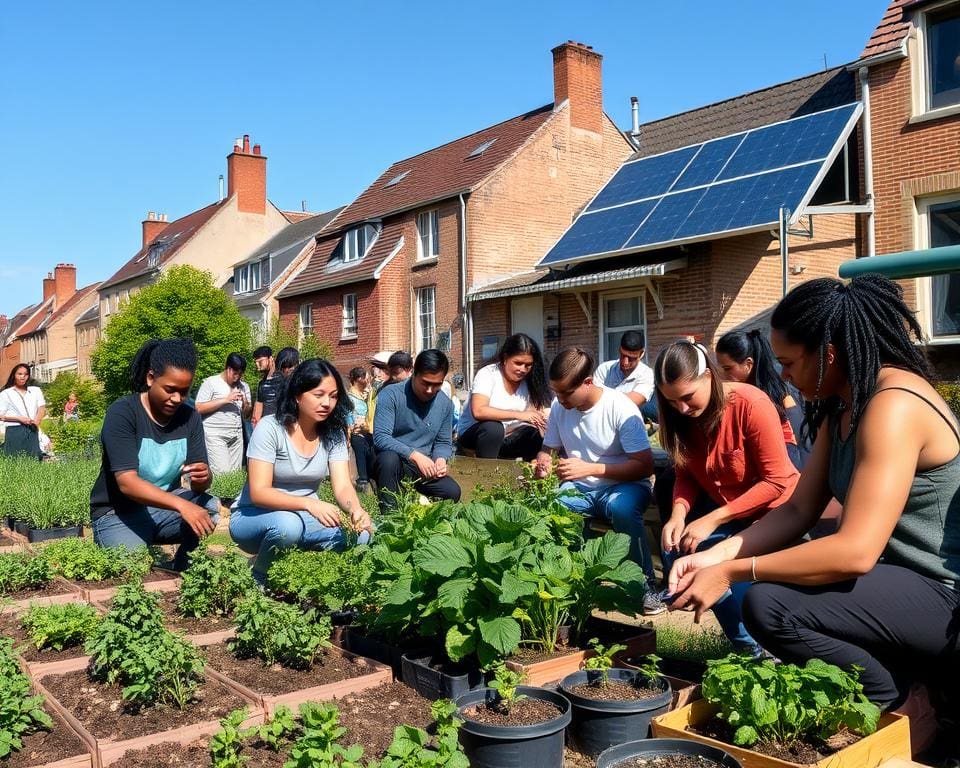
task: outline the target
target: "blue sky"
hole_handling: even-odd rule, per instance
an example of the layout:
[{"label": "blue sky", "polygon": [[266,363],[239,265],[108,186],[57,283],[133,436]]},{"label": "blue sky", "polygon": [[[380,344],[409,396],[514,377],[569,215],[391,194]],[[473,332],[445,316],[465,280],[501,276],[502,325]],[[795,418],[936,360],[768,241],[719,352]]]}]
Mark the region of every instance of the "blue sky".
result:
[{"label": "blue sky", "polygon": [[55,2],[6,3],[0,25],[0,212],[0,313],[10,314],[40,298],[42,276],[58,262],[76,263],[80,285],[106,278],[140,247],[140,222],[149,210],[165,211],[171,220],[216,200],[218,179],[235,138],[247,132],[268,157],[268,197],[282,209],[322,211],[350,201],[390,163],[552,101],[552,46],[569,39],[585,42],[604,55],[604,109],[623,127],[630,127],[629,97],[637,94],[644,122],[818,71],[856,58],[885,9],[887,0],[813,0],[789,4],[758,0],[522,2],[275,2]]}]

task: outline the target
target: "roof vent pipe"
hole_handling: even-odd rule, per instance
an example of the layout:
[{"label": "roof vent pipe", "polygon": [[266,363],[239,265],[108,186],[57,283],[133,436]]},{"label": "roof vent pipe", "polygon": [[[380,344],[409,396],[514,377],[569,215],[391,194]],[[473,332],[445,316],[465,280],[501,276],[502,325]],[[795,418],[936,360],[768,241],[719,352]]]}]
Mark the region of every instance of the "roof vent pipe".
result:
[{"label": "roof vent pipe", "polygon": [[222,202],[224,198],[224,178],[223,174],[219,174],[218,191],[218,202]]},{"label": "roof vent pipe", "polygon": [[639,114],[639,99],[635,96],[631,96],[631,106],[632,122],[631,137],[635,146],[639,148],[640,133]]}]

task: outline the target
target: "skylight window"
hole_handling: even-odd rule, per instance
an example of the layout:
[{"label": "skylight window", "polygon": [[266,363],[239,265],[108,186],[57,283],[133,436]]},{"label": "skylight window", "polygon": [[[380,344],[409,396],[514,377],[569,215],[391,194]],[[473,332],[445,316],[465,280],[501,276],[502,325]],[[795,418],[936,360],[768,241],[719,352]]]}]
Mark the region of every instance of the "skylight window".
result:
[{"label": "skylight window", "polygon": [[467,157],[469,158],[476,157],[481,155],[497,141],[496,137],[484,142],[472,150]]},{"label": "skylight window", "polygon": [[387,182],[384,186],[384,188],[392,187],[396,185],[406,177],[410,173],[409,169],[399,174]]}]

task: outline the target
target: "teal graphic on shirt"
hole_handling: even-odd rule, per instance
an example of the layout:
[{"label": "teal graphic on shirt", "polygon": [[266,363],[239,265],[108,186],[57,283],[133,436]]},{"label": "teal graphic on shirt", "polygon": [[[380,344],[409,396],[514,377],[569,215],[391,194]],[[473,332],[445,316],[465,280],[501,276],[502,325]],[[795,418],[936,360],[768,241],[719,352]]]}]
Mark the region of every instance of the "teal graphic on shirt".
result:
[{"label": "teal graphic on shirt", "polygon": [[168,490],[179,485],[180,470],[186,459],[187,453],[187,442],[186,438],[177,439],[161,443],[149,438],[143,437],[138,453],[138,476],[163,490]]}]

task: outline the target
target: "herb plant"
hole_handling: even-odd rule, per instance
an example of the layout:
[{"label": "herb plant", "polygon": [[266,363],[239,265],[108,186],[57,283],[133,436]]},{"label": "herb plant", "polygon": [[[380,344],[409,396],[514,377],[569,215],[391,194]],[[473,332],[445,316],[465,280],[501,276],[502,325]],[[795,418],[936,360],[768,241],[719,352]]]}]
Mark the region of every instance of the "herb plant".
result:
[{"label": "herb plant", "polygon": [[[433,703],[431,711],[436,724],[436,734],[433,739],[422,729],[409,726],[400,726],[395,729],[393,740],[384,758],[379,764],[379,768],[469,768],[469,762],[459,744],[458,735],[460,723],[454,716],[456,712],[456,706],[451,700],[438,700]],[[377,768],[372,764],[367,768]]]},{"label": "herb plant", "polygon": [[23,737],[40,729],[50,729],[54,723],[43,708],[44,696],[31,695],[30,681],[22,672],[13,649],[13,642],[10,638],[0,637],[0,761],[23,748]]},{"label": "herb plant", "polygon": [[307,702],[299,707],[303,732],[290,750],[290,759],[284,763],[284,768],[363,768],[359,762],[363,754],[363,748],[355,744],[349,747],[344,747],[339,744],[339,740],[346,732],[346,728],[339,725],[339,712],[335,705]]},{"label": "herb plant", "polygon": [[211,759],[210,768],[243,768],[246,762],[245,758],[240,754],[248,734],[247,730],[242,730],[241,726],[248,716],[247,708],[241,708],[233,711],[220,721],[220,730],[211,737],[209,750]]},{"label": "herb plant", "polygon": [[39,555],[48,562],[53,572],[68,579],[83,581],[99,581],[121,577],[140,578],[149,571],[152,559],[146,546],[130,552],[125,547],[103,548],[90,539],[78,538],[63,538],[45,545]]},{"label": "herb plant", "polygon": [[494,679],[489,683],[489,687],[498,692],[498,704],[503,711],[509,713],[514,704],[525,699],[525,695],[517,693],[517,687],[525,681],[526,677],[523,673],[515,672],[507,668],[504,664],[500,663],[494,667]]},{"label": "herb plant", "polygon": [[23,590],[41,588],[52,580],[53,574],[48,564],[44,559],[25,552],[0,553],[0,593],[11,593]]},{"label": "herb plant", "polygon": [[100,460],[72,459],[68,460],[39,462],[22,458],[12,458],[2,457],[0,461],[0,513],[28,522],[31,527],[36,529],[89,524],[89,502],[91,490],[100,470]]},{"label": "herb plant", "polygon": [[255,590],[238,603],[235,613],[237,628],[236,637],[230,641],[230,649],[241,658],[259,657],[267,664],[279,663],[284,666],[295,668],[309,668],[323,649],[330,647],[331,624],[328,617],[318,617],[314,610],[303,612],[298,607],[276,601]]},{"label": "herb plant", "polygon": [[223,555],[213,555],[204,541],[191,553],[189,566],[182,574],[179,596],[178,610],[182,615],[195,617],[215,615],[230,615],[241,598],[256,586],[248,562],[232,544]]},{"label": "herb plant", "polygon": [[304,602],[311,607],[334,611],[366,607],[369,593],[370,566],[366,561],[364,548],[348,548],[343,552],[290,550],[272,564],[268,574],[268,585],[272,591],[287,598]]},{"label": "herb plant", "polygon": [[49,648],[58,651],[83,644],[94,632],[100,620],[97,610],[90,605],[78,603],[67,603],[42,606],[33,604],[21,620],[21,624],[29,635],[31,641],[38,650]]},{"label": "herb plant", "polygon": [[613,657],[619,652],[628,649],[625,645],[619,644],[615,644],[609,647],[602,645],[597,638],[592,638],[589,642],[590,647],[594,650],[595,655],[585,660],[583,663],[585,670],[600,671],[599,686],[606,686],[609,681],[609,671],[613,666]]},{"label": "herb plant", "polygon": [[210,495],[223,499],[235,499],[239,497],[246,482],[247,476],[246,470],[241,469],[215,475],[209,490]]},{"label": "herb plant", "polygon": [[817,659],[810,659],[803,668],[792,664],[775,664],[769,660],[759,662],[732,654],[722,659],[710,661],[702,683],[704,699],[720,707],[718,716],[734,729],[733,744],[749,747],[759,741],[789,744],[799,740],[826,739],[845,727],[862,735],[874,733],[880,714],[879,708],[868,700],[859,681],[859,668],[849,672]]},{"label": "herb plant", "polygon": [[299,726],[290,709],[284,706],[277,706],[269,720],[254,729],[258,739],[266,746],[275,752],[279,752],[282,747],[287,743],[292,735],[298,731]]}]

